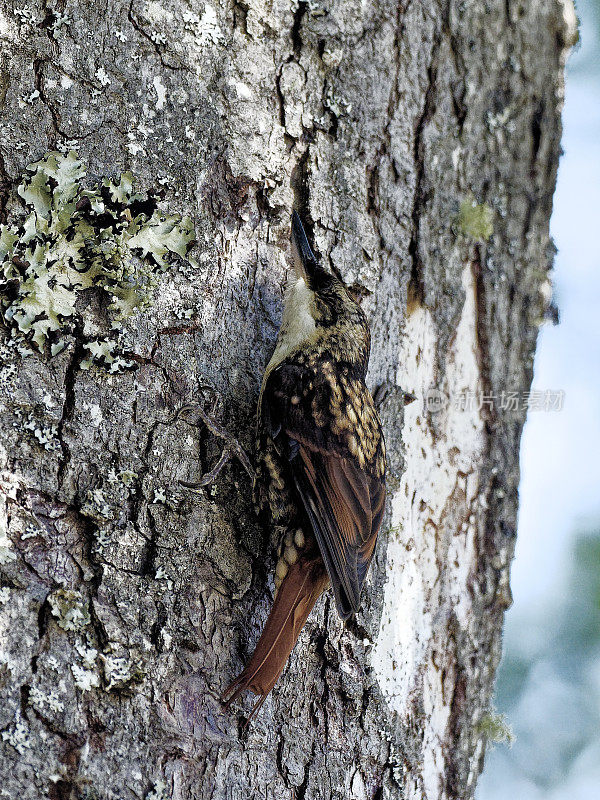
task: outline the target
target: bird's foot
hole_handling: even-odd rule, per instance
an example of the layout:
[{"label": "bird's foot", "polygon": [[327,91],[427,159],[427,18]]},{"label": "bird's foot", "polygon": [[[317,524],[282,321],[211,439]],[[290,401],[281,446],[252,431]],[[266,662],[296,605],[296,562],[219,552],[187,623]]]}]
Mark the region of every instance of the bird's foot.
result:
[{"label": "bird's foot", "polygon": [[[213,483],[225,465],[232,456],[236,457],[248,474],[251,480],[254,480],[255,474],[249,458],[235,437],[220,424],[216,420],[214,416],[218,402],[216,399],[210,413],[206,413],[200,404],[186,404],[179,409],[174,417],[173,422],[189,412],[195,412],[200,420],[208,429],[211,433],[225,442],[222,454],[213,468],[202,476],[198,482],[178,481],[182,486],[191,490],[197,490]],[[198,425],[198,419],[188,424]]]}]

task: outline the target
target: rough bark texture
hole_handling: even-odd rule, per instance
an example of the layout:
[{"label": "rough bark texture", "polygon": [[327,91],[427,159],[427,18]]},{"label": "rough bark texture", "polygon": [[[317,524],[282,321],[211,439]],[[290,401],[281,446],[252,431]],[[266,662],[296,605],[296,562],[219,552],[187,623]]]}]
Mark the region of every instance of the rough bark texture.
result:
[{"label": "rough bark texture", "polygon": [[[548,226],[559,151],[564,54],[573,37],[571,6],[559,1],[473,0],[424,3],[381,0],[186,2],[24,0],[0,4],[1,220],[19,217],[18,183],[26,165],[54,149],[75,148],[88,166],[88,184],[130,168],[140,190],[165,189],[165,208],[192,216],[197,233],[196,265],[164,273],[151,308],[124,321],[122,335],[133,367],[111,374],[99,364],[81,371],[86,328],[68,336],[67,348],[53,357],[20,354],[5,343],[2,352],[2,493],[4,557],[0,566],[0,796],[12,798],[299,798],[470,798],[483,761],[486,715],[500,653],[503,614],[510,601],[508,574],[515,539],[519,440],[525,412],[489,408],[425,410],[422,397],[432,385],[454,398],[462,392],[520,392],[529,389],[537,330],[545,309],[551,254]],[[245,730],[243,708],[224,714],[217,696],[252,651],[272,600],[273,542],[252,515],[249,478],[234,456],[207,489],[194,494],[178,485],[212,469],[225,444],[210,428],[173,415],[184,402],[198,402],[250,451],[260,378],[273,346],[282,305],[290,209],[295,205],[312,228],[317,249],[361,296],[374,333],[369,385],[377,388],[390,456],[390,494],[387,517],[359,616],[344,629],[329,595],[320,600],[278,685],[255,721]],[[471,197],[492,214],[493,234],[486,243],[458,212]],[[403,411],[401,386],[419,398]]]}]

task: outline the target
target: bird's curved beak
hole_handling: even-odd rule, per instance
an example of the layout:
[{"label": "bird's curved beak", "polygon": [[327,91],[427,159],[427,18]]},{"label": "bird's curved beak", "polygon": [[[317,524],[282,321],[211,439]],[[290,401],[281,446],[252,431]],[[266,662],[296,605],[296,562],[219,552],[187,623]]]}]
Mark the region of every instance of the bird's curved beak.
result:
[{"label": "bird's curved beak", "polygon": [[308,241],[303,225],[297,212],[293,211],[292,216],[292,225],[291,246],[294,270],[298,278],[302,278],[308,281],[318,267],[318,263]]}]

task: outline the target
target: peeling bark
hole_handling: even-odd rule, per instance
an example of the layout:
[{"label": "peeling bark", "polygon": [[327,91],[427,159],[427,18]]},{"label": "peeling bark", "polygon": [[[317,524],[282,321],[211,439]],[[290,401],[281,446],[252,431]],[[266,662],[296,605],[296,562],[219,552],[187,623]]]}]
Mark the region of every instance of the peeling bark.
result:
[{"label": "peeling bark", "polygon": [[[426,409],[423,398],[433,386],[448,396],[528,391],[538,327],[544,315],[552,252],[548,229],[559,151],[564,59],[575,38],[570,1],[360,2],[123,2],[45,3],[0,5],[0,221],[17,219],[22,206],[14,190],[26,165],[52,150],[76,149],[88,165],[88,182],[131,170],[141,191],[161,191],[167,209],[193,216],[196,230],[195,262],[165,272],[151,308],[123,323],[133,368],[111,375],[99,365],[83,371],[85,327],[54,358],[18,354],[4,330],[0,352],[1,450],[0,537],[0,795],[11,798],[298,798],[471,798],[484,760],[484,727],[500,652],[517,513],[518,447],[526,410],[490,407]],[[379,400],[390,459],[390,501],[361,612],[344,628],[328,595],[320,600],[283,675],[256,721],[244,729],[244,707],[225,715],[217,698],[255,645],[272,600],[275,549],[250,508],[250,478],[220,431],[229,432],[250,453],[258,390],[280,320],[291,207],[312,227],[318,252],[354,289],[371,321],[373,343],[369,382]],[[493,210],[493,236],[481,242],[457,225],[460,204],[470,197]],[[55,429],[55,446],[45,449],[21,423],[24,413]],[[188,402],[201,404],[200,421],[175,413]],[[181,486],[206,474],[215,480],[195,493]],[[90,306],[89,319],[100,328],[107,322]],[[414,392],[417,401],[403,408],[403,391]]]}]

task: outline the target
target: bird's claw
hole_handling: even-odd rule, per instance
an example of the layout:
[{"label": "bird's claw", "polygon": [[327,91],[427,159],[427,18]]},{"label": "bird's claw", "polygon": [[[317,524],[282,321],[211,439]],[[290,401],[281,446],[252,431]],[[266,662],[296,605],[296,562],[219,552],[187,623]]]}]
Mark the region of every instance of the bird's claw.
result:
[{"label": "bird's claw", "polygon": [[[253,481],[255,476],[250,460],[245,451],[234,436],[216,421],[213,416],[217,407],[218,399],[215,399],[211,413],[207,414],[199,404],[187,404],[178,409],[173,421],[177,421],[182,415],[190,411],[196,412],[203,423],[213,435],[225,441],[225,446],[219,459],[213,468],[196,482],[179,481],[180,485],[191,490],[196,491],[203,487],[213,483],[222,469],[232,456],[236,457]],[[194,422],[189,424],[198,424]]]}]

